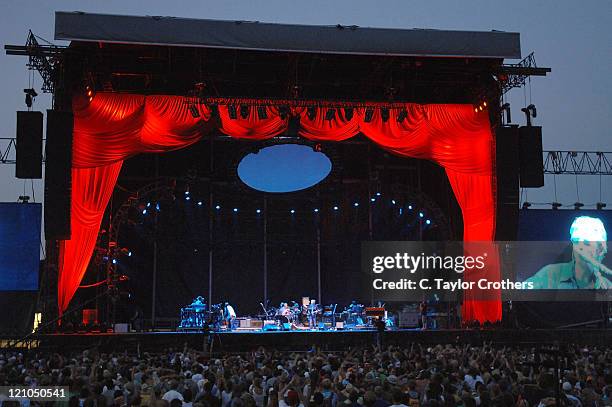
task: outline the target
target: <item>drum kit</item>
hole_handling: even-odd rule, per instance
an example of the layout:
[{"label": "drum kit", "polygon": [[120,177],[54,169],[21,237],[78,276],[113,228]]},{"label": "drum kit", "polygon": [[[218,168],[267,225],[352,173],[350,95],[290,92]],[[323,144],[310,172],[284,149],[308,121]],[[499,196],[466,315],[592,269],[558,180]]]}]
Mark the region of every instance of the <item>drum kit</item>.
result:
[{"label": "drum kit", "polygon": [[179,330],[212,330],[216,331],[223,330],[233,330],[236,319],[236,313],[232,305],[228,303],[220,303],[211,305],[210,309],[208,310],[203,298],[199,295],[191,304],[181,309],[181,322],[179,326]]},{"label": "drum kit", "polygon": [[178,329],[203,329],[208,326],[209,314],[203,297],[198,296],[191,304],[181,309],[181,323]]}]

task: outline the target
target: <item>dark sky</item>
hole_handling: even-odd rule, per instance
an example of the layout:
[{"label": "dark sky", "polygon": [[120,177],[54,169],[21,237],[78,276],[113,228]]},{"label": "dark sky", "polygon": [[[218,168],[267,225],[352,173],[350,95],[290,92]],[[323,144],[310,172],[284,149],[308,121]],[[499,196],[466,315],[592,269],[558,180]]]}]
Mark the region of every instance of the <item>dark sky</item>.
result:
[{"label": "dark sky", "polygon": [[[495,30],[520,32],[523,57],[535,50],[537,65],[553,68],[548,78],[534,78],[526,89],[512,90],[509,95],[514,122],[522,122],[520,109],[530,102],[536,104],[539,113],[535,123],[543,126],[545,149],[612,151],[612,74],[612,0],[595,0],[582,2],[561,0],[465,1],[400,1],[310,0],[301,2],[269,0],[232,1],[226,0],[165,1],[151,0],[141,1],[115,0],[41,1],[3,0],[0,16],[0,37],[3,44],[24,44],[28,29],[47,40],[60,44],[53,39],[54,25],[54,11],[77,11],[135,15],[158,15],[182,17],[325,25],[336,24],[394,28],[425,28],[490,31]],[[600,200],[600,180],[603,201],[612,202],[612,177],[557,177],[547,176],[545,188],[525,192],[522,197],[537,202],[555,201],[554,186],[556,182],[558,201],[567,205],[579,200],[589,205]],[[2,137],[14,137],[16,111],[25,108],[22,89],[28,87],[30,76],[25,68],[25,58],[3,55],[0,59],[1,72],[0,127]],[[14,179],[14,166],[0,165],[0,201],[15,201],[24,191],[31,196],[33,190],[37,201],[42,200],[42,180],[26,181]],[[35,108],[41,110],[49,108],[49,96],[45,95],[36,99]],[[34,74],[33,88],[40,89],[41,78]]]}]

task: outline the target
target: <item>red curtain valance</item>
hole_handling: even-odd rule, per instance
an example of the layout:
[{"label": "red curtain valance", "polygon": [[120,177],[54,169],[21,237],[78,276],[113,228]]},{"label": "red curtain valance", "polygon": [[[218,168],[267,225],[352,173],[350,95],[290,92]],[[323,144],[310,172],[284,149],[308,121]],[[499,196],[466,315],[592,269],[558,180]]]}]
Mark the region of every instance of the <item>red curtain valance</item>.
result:
[{"label": "red curtain valance", "polygon": [[[361,133],[383,148],[398,155],[431,160],[444,167],[463,214],[464,240],[493,240],[495,221],[493,154],[494,143],[487,112],[475,111],[471,105],[434,104],[429,105],[405,104],[402,109],[390,108],[388,121],[383,119],[379,109],[374,109],[371,119],[366,122],[365,109],[355,108],[350,119],[344,118],[344,109],[337,109],[332,121],[325,118],[327,109],[309,109],[296,107],[281,115],[278,107],[267,105],[261,119],[255,107],[250,107],[246,116],[241,111],[232,119],[227,105],[219,105],[219,122],[211,119],[211,110],[204,105],[194,105],[200,117],[194,118],[182,96],[148,96],[110,93],[97,93],[92,101],[80,97],[73,100],[74,124],[71,219],[72,239],[61,242],[58,290],[58,305],[61,313],[66,309],[81,281],[89,263],[103,215],[115,185],[123,160],[139,153],[170,151],[186,147],[198,141],[218,124],[220,131],[234,138],[257,140],[272,138],[288,129],[289,117],[300,117],[299,135],[308,139],[323,141],[342,141]],[[496,321],[501,318],[501,303],[497,301],[474,301],[468,298],[464,301],[463,320]],[[489,278],[499,278],[497,270],[491,270]],[[403,109],[406,116],[401,122],[396,119]]]}]

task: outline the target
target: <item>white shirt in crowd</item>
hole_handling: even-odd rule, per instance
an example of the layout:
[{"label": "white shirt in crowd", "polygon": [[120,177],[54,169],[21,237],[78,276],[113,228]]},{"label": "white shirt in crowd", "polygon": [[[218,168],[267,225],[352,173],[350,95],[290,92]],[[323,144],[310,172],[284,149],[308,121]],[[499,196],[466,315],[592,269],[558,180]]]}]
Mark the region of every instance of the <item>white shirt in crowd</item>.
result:
[{"label": "white shirt in crowd", "polygon": [[184,401],[183,397],[181,393],[175,390],[169,390],[169,391],[165,393],[162,397],[162,399],[170,403],[173,399],[178,399],[182,401]]}]

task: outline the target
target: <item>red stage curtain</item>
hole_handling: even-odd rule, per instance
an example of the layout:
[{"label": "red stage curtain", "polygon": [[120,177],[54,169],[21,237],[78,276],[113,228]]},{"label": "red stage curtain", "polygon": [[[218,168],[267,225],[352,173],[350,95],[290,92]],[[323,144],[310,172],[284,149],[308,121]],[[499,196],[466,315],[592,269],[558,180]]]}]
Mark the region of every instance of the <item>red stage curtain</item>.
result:
[{"label": "red stage curtain", "polygon": [[[73,101],[74,118],[72,222],[73,239],[62,243],[60,256],[59,303],[60,311],[65,310],[86,269],[93,250],[99,225],[124,159],[142,152],[161,152],[185,147],[196,142],[215,125],[210,110],[202,105],[195,105],[201,117],[194,118],[188,108],[187,98],[172,96],[148,96],[99,93],[91,102],[78,97]],[[493,156],[493,140],[487,112],[474,112],[472,105],[427,105],[407,104],[402,108],[389,109],[389,119],[384,121],[379,109],[374,109],[371,121],[365,122],[365,109],[353,109],[353,116],[347,121],[344,109],[336,109],[332,120],[326,120],[327,108],[315,109],[311,120],[308,108],[292,108],[289,114],[300,118],[299,135],[312,140],[341,141],[362,133],[381,147],[399,155],[431,160],[445,168],[454,192],[463,211],[465,240],[489,240],[493,238],[495,223]],[[230,119],[227,105],[219,105],[219,129],[230,137],[258,140],[274,137],[287,129],[288,117],[281,118],[277,107],[266,107],[266,118],[259,118],[256,108],[250,106],[247,117],[243,118],[238,105],[236,119]],[[466,320],[495,321],[501,318],[501,307],[498,301],[493,307],[468,300],[463,312]],[[397,120],[400,113],[406,116],[401,122]]]},{"label": "red stage curtain", "polygon": [[65,310],[79,285],[87,268],[94,249],[103,215],[107,204],[112,194],[123,161],[92,168],[72,168],[72,187],[71,216],[72,234],[70,240],[60,242],[60,255],[58,290],[58,306],[61,313]]},{"label": "red stage curtain", "polygon": [[240,106],[235,106],[237,111],[235,119],[231,119],[229,113],[227,105],[221,105],[218,108],[221,121],[219,130],[224,133],[234,138],[260,140],[271,138],[285,131],[288,124],[288,118],[282,119],[279,112],[278,108],[274,106],[261,106],[265,109],[266,115],[266,119],[259,119],[257,112],[257,108],[249,106],[248,109],[249,114],[246,118],[242,118],[240,110]]},{"label": "red stage curtain", "polygon": [[211,126],[210,110],[202,105],[197,106],[200,116],[194,119],[189,111],[183,97],[165,96],[148,96],[98,93],[91,102],[83,98],[76,98],[73,102],[74,124],[71,214],[72,235],[70,240],[60,242],[60,259],[58,285],[58,307],[61,314],[67,307],[85,273],[92,255],[103,215],[113,190],[124,159],[142,152],[163,152],[185,147],[197,142]]},{"label": "red stage curtain", "polygon": [[[383,148],[398,155],[431,160],[445,168],[452,188],[462,210],[465,241],[490,241],[494,238],[495,224],[495,213],[493,159],[494,145],[487,112],[475,112],[471,105],[427,105],[407,104],[404,108],[390,109],[388,119],[384,122],[380,109],[374,109],[370,122],[365,122],[365,109],[355,109],[352,120],[344,118],[342,109],[337,110],[332,120],[325,120],[326,109],[321,109],[312,120],[308,119],[305,109],[299,111],[301,119],[301,135],[312,140],[340,141],[351,137],[360,132]],[[501,304],[499,300],[478,301],[479,292],[465,291],[463,317],[464,321],[496,321],[501,319]],[[496,259],[490,258],[485,278],[499,281],[499,267]],[[406,117],[400,123],[397,118],[403,110]]]}]

